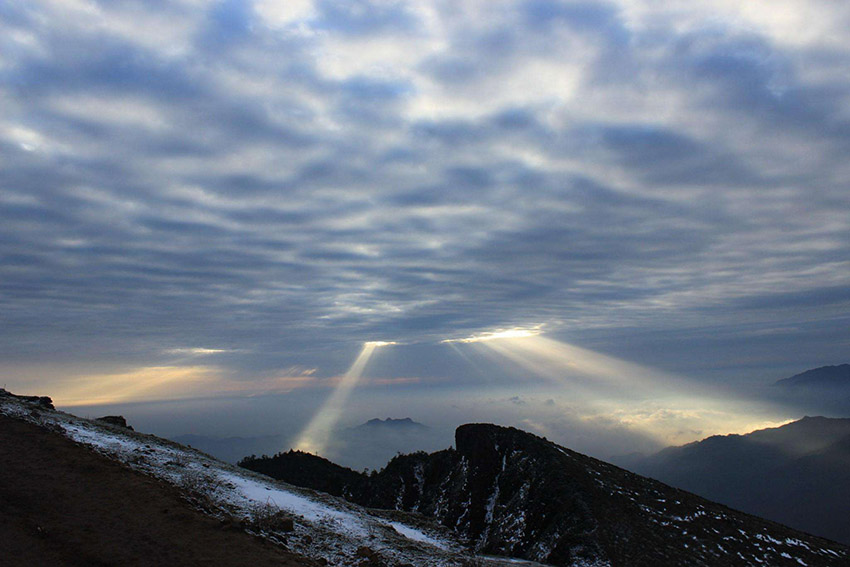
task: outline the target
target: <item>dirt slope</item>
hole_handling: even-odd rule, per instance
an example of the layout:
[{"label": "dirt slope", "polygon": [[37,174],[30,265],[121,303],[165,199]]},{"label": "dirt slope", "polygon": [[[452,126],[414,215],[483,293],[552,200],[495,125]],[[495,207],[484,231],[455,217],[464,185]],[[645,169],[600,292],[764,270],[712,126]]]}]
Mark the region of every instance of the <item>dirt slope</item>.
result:
[{"label": "dirt slope", "polygon": [[175,488],[128,469],[70,441],[61,435],[36,426],[0,415],[0,563],[7,567],[44,565],[93,567],[102,566],[266,566],[291,567],[317,565],[313,561],[287,552],[272,544],[205,516],[183,501]]}]

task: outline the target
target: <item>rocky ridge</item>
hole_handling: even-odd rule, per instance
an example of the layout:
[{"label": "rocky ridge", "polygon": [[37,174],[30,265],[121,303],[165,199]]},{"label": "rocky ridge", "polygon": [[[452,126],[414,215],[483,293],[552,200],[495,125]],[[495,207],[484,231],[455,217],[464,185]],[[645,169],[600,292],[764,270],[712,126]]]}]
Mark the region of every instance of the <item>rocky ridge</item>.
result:
[{"label": "rocky ridge", "polygon": [[[406,513],[370,510],[338,498],[276,481],[227,464],[190,448],[154,436],[132,431],[121,424],[85,419],[51,409],[48,398],[16,396],[0,390],[0,418],[32,426],[49,436],[60,436],[79,444],[82,451],[91,451],[125,468],[127,473],[140,473],[174,488],[199,511],[219,522],[223,529],[245,532],[303,558],[307,564],[373,567],[417,567],[516,566],[518,559],[476,557],[446,529],[419,516]],[[153,565],[157,563],[146,557],[137,557],[131,562],[109,560],[108,565]],[[37,544],[48,550],[51,539],[37,539]],[[129,531],[127,545],[137,544],[135,532]],[[81,539],[73,535],[73,521],[68,541]],[[0,565],[9,558],[0,555]],[[0,541],[7,535],[0,529]],[[14,477],[3,482],[16,483]],[[91,528],[100,529],[108,530],[109,526]]]},{"label": "rocky ridge", "polygon": [[[366,475],[346,470],[327,461],[301,453],[283,453],[265,460],[265,473],[310,487],[322,483],[334,493],[368,507],[417,512],[451,529],[479,553],[506,555],[562,566],[600,565],[623,566],[661,566],[702,565],[753,566],[848,565],[848,550],[844,546],[734,510],[570,450],[520,430],[486,424],[468,424],[456,430],[456,448],[430,454],[418,453],[396,457],[379,473]],[[257,459],[242,465],[257,470]],[[304,466],[310,467],[310,475],[303,475]]]}]

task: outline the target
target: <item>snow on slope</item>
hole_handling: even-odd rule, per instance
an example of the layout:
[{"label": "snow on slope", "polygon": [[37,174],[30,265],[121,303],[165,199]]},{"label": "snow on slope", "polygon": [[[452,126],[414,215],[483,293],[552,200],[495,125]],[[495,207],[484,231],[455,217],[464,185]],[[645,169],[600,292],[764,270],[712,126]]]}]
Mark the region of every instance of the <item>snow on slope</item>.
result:
[{"label": "snow on slope", "polygon": [[[357,560],[359,547],[367,547],[384,560],[418,566],[462,566],[470,559],[459,544],[437,526],[420,527],[412,516],[401,522],[397,516],[388,517],[327,495],[285,484],[219,461],[202,453],[166,440],[66,414],[32,406],[15,398],[1,397],[0,413],[39,424],[60,432],[68,437],[132,468],[176,485],[202,502],[206,511],[224,519],[230,517],[241,521],[247,529],[276,541],[284,540],[291,550],[313,558],[325,557],[331,565],[349,564]],[[477,557],[489,565],[517,565],[509,559]],[[293,524],[284,531],[275,528],[281,513],[293,519]]]}]

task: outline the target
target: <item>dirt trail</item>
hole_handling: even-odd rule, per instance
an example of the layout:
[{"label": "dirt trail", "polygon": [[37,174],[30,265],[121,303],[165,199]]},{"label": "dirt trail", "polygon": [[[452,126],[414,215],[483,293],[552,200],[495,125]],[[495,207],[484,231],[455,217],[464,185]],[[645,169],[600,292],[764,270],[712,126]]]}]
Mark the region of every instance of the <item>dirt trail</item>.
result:
[{"label": "dirt trail", "polygon": [[164,483],[142,475],[74,443],[62,435],[0,414],[0,563],[3,567],[32,566],[223,566],[259,566],[297,567],[317,565],[313,561],[287,552],[272,544],[202,514],[181,499],[178,490]]}]

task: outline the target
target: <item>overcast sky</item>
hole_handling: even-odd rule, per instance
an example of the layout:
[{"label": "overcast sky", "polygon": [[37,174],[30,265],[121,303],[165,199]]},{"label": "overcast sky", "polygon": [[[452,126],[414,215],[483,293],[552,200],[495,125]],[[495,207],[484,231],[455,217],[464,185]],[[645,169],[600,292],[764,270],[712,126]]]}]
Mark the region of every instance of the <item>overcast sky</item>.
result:
[{"label": "overcast sky", "polygon": [[319,401],[357,356],[364,341],[396,341],[375,354],[360,384],[408,406],[499,386],[509,400],[531,386],[510,366],[479,363],[439,341],[512,328],[534,329],[550,338],[700,383],[734,388],[772,381],[814,366],[847,362],[850,343],[850,40],[850,4],[828,0],[777,0],[769,3],[722,0],[585,2],[424,0],[152,1],[29,0],[0,3],[0,354],[4,384],[11,390],[47,394],[66,404],[272,394],[314,389]]}]

